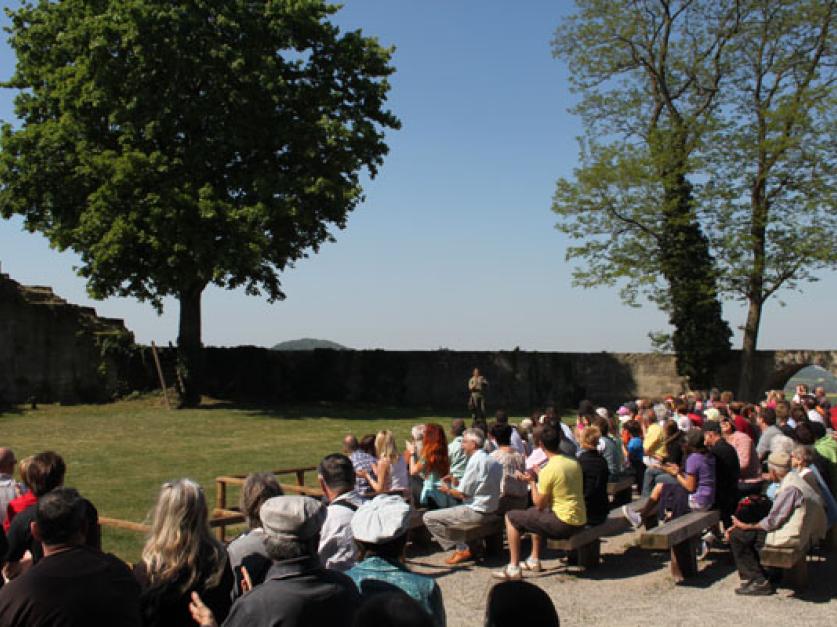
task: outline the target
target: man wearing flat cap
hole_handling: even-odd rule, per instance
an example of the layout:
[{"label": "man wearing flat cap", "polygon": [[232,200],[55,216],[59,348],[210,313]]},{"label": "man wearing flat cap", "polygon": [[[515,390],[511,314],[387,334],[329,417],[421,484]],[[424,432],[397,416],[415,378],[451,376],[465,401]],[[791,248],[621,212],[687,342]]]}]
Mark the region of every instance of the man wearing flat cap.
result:
[{"label": "man wearing flat cap", "polygon": [[433,578],[410,572],[402,561],[410,520],[413,510],[399,495],[380,495],[359,507],[351,522],[352,533],[360,549],[360,562],[346,573],[355,583],[364,598],[387,590],[391,587],[399,589],[417,601],[425,611],[432,617],[435,627],[445,627],[446,619],[441,590]]},{"label": "man wearing flat cap", "polygon": [[[264,531],[266,553],[273,561],[264,581],[236,601],[223,625],[227,627],[251,626],[256,627],[300,627],[312,625],[350,626],[360,601],[358,592],[352,580],[342,573],[323,569],[317,553],[319,532],[326,517],[326,508],[318,501],[309,497],[290,495],[270,498],[261,506],[260,515]],[[217,625],[211,612],[203,603],[197,594],[193,593],[190,608],[194,620],[203,626],[212,627]]]},{"label": "man wearing flat cap", "polygon": [[768,458],[768,469],[772,480],[780,483],[774,502],[766,517],[755,523],[745,523],[732,516],[733,526],[728,533],[730,546],[740,577],[743,581],[743,585],[735,590],[737,594],[753,596],[771,595],[775,591],[760,561],[759,549],[763,546],[806,549],[824,537],[827,527],[826,517],[821,497],[811,485],[795,471],[791,471],[791,458],[786,452],[774,452]]}]

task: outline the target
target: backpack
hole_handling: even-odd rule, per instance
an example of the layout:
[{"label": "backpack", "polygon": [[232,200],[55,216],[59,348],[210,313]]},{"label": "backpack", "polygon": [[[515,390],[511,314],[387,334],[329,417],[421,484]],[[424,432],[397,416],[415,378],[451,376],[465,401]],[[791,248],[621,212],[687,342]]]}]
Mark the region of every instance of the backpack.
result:
[{"label": "backpack", "polygon": [[735,510],[734,515],[737,519],[745,523],[751,524],[756,523],[763,519],[769,512],[772,506],[772,501],[765,496],[757,494],[744,497],[738,503]]}]

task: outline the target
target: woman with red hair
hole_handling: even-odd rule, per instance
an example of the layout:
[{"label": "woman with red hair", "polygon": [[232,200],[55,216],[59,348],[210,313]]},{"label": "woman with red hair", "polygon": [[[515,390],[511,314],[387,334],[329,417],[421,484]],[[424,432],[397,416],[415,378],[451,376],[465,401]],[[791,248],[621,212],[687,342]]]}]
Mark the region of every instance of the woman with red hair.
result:
[{"label": "woman with red hair", "polygon": [[421,492],[420,505],[431,509],[439,509],[449,507],[458,504],[452,497],[438,490],[439,485],[444,477],[448,476],[450,469],[447,441],[443,427],[436,423],[430,423],[425,426],[423,443],[420,454],[412,443],[408,443],[408,451],[410,455],[410,474],[421,477],[424,481]]}]

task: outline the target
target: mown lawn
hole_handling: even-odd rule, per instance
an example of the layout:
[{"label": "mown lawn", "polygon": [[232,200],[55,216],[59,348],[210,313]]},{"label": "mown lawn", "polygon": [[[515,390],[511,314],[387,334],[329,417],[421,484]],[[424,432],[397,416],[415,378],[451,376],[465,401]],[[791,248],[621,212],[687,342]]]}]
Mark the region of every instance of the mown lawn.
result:
[{"label": "mown lawn", "polygon": [[[326,405],[282,407],[246,407],[210,402],[195,410],[164,410],[159,398],[151,397],[105,405],[65,406],[40,406],[35,410],[22,409],[0,413],[3,437],[0,445],[12,447],[19,458],[50,448],[62,454],[68,466],[66,485],[75,487],[95,504],[101,515],[142,522],[151,508],[160,484],[173,478],[190,477],[204,485],[210,509],[215,502],[214,477],[225,474],[243,474],[254,471],[314,465],[326,454],[340,450],[343,436],[350,432],[360,436],[386,427],[394,431],[400,448],[414,423],[436,421],[448,428],[451,417],[433,416],[431,412],[380,407],[369,408]],[[138,559],[144,537],[139,533],[103,528],[103,548],[132,563]],[[230,492],[228,502],[237,503],[237,492]],[[282,481],[294,482],[288,475]],[[309,483],[316,479],[311,473]]]}]

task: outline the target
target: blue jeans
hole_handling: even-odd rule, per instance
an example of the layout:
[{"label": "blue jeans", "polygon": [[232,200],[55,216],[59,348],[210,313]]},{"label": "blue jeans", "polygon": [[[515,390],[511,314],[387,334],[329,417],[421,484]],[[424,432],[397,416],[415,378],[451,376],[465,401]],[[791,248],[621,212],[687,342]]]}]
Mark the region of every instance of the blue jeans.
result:
[{"label": "blue jeans", "polygon": [[678,483],[676,478],[657,467],[647,467],[644,474],[642,487],[641,496],[645,497],[649,497],[655,484],[676,484]]}]

